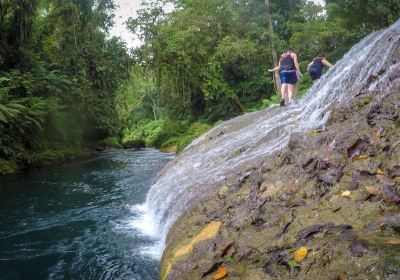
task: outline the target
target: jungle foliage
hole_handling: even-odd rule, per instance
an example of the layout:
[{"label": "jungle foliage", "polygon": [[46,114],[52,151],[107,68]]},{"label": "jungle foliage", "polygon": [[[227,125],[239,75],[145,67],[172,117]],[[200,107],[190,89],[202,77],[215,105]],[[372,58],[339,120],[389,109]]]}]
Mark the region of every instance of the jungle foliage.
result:
[{"label": "jungle foliage", "polygon": [[[107,37],[107,32],[111,26],[115,4],[113,0],[0,0],[0,166],[39,162],[47,157],[58,158],[57,150],[65,150],[69,156],[78,147],[91,147],[100,142],[100,147],[112,146],[119,147],[121,138],[124,142],[134,141],[155,147],[176,146],[181,149],[217,122],[247,112],[264,108],[279,100],[273,76],[265,70],[273,67],[274,54],[279,54],[290,46],[296,50],[304,75],[308,63],[322,51],[331,62],[335,62],[355,43],[367,34],[393,23],[400,17],[400,2],[395,0],[326,0],[325,8],[307,0],[161,0],[143,1],[141,8],[127,23],[128,28],[142,40],[142,44],[130,53],[121,39]],[[310,79],[305,75],[299,86],[299,96],[311,85]],[[165,6],[174,7],[166,11]]]},{"label": "jungle foliage", "polygon": [[36,161],[41,161],[40,156],[49,150],[69,150],[65,147],[86,147],[101,139],[120,134],[121,127],[116,107],[116,94],[118,85],[128,79],[130,59],[124,43],[115,38],[108,39],[106,33],[112,22],[111,12],[114,7],[113,0],[88,0],[84,1],[68,0],[0,0],[0,156],[3,160],[14,159],[21,163],[30,163],[32,158],[39,157]]},{"label": "jungle foliage", "polygon": [[[334,63],[354,44],[370,32],[381,29],[397,20],[400,15],[400,2],[393,0],[378,1],[350,0],[327,0],[324,7],[307,0],[224,0],[203,1],[191,0],[161,0],[157,1],[145,1],[137,17],[129,19],[128,25],[131,31],[141,38],[143,45],[135,50],[134,57],[133,84],[121,91],[130,92],[129,108],[125,107],[125,130],[124,134],[126,138],[147,137],[143,131],[151,127],[165,134],[163,122],[196,121],[211,125],[220,120],[226,119],[276,103],[279,99],[272,75],[265,70],[273,67],[273,52],[279,54],[289,47],[293,47],[298,55],[304,77],[299,86],[300,96],[310,87],[311,81],[306,72],[306,65],[321,52],[327,53],[327,59]],[[164,7],[168,4],[176,7],[170,12],[166,13]]]}]

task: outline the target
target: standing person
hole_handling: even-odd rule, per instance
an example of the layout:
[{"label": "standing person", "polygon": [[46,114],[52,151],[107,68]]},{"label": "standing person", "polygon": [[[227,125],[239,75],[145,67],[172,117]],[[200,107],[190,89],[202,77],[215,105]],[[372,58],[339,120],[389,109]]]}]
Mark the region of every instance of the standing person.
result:
[{"label": "standing person", "polygon": [[321,53],[318,57],[314,58],[312,62],[308,64],[307,71],[308,69],[309,74],[313,81],[313,83],[317,82],[320,78],[322,75],[322,71],[325,65],[327,67],[332,67],[332,64],[327,61],[326,56],[324,53]]},{"label": "standing person", "polygon": [[295,91],[295,85],[302,75],[299,66],[296,54],[291,47],[286,52],[282,53],[279,61],[279,65],[273,69],[269,69],[270,72],[275,71],[280,71],[281,87],[281,93],[282,99],[280,105],[283,106],[288,104],[293,100]]}]

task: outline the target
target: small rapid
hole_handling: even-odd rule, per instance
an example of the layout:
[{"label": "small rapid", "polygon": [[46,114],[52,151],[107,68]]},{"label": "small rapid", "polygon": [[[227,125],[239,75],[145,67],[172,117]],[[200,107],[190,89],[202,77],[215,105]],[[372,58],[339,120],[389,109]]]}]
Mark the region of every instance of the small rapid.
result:
[{"label": "small rapid", "polygon": [[396,23],[384,30],[376,32],[368,36],[355,46],[322,77],[313,87],[309,89],[305,96],[286,107],[275,106],[258,112],[249,113],[218,125],[197,139],[174,160],[169,163],[162,171],[148,194],[144,207],[147,211],[145,218],[155,226],[151,231],[161,238],[156,248],[161,256],[165,244],[165,239],[172,224],[188,209],[203,199],[215,196],[218,188],[232,179],[239,176],[237,170],[249,170],[255,167],[267,157],[287,146],[290,135],[294,132],[306,131],[322,127],[327,121],[333,107],[346,102],[355,96],[364,92],[377,91],[389,91],[400,86],[400,20]]}]

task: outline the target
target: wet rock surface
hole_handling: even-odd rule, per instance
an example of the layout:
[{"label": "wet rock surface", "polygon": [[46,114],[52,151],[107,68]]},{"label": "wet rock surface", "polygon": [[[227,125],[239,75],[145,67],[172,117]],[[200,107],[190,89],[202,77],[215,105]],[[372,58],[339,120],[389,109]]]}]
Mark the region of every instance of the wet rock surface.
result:
[{"label": "wet rock surface", "polygon": [[[258,168],[249,170],[237,170],[237,179],[220,186],[212,199],[204,200],[181,216],[173,226],[167,238],[167,247],[163,255],[161,269],[161,279],[212,279],[220,267],[227,269],[227,279],[400,279],[400,91],[387,93],[363,93],[350,103],[334,110],[324,130],[293,134],[286,149],[272,156],[268,156]],[[215,221],[221,224],[216,234],[200,242],[194,242],[198,233]],[[306,255],[298,264],[293,254],[303,247],[308,249]],[[188,245],[192,245],[187,253],[177,256],[176,252]]]}]

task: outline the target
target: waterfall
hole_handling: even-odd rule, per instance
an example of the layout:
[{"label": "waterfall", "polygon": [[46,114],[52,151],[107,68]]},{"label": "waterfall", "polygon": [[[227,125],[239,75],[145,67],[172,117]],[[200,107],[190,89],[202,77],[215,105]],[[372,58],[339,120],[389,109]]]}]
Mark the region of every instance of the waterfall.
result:
[{"label": "waterfall", "polygon": [[304,97],[285,107],[274,106],[261,111],[246,114],[225,122],[213,128],[197,139],[162,170],[148,194],[145,207],[147,211],[146,215],[155,227],[155,234],[161,237],[159,248],[161,254],[165,244],[165,239],[169,229],[176,219],[188,209],[203,199],[216,196],[217,189],[230,180],[238,176],[235,172],[239,170],[247,170],[255,167],[269,155],[287,146],[290,134],[294,132],[310,130],[323,126],[326,122],[333,107],[341,103],[345,103],[356,95],[365,92],[390,90],[400,88],[400,20],[387,29],[373,33],[356,45],[322,77],[319,81],[310,88]]}]

